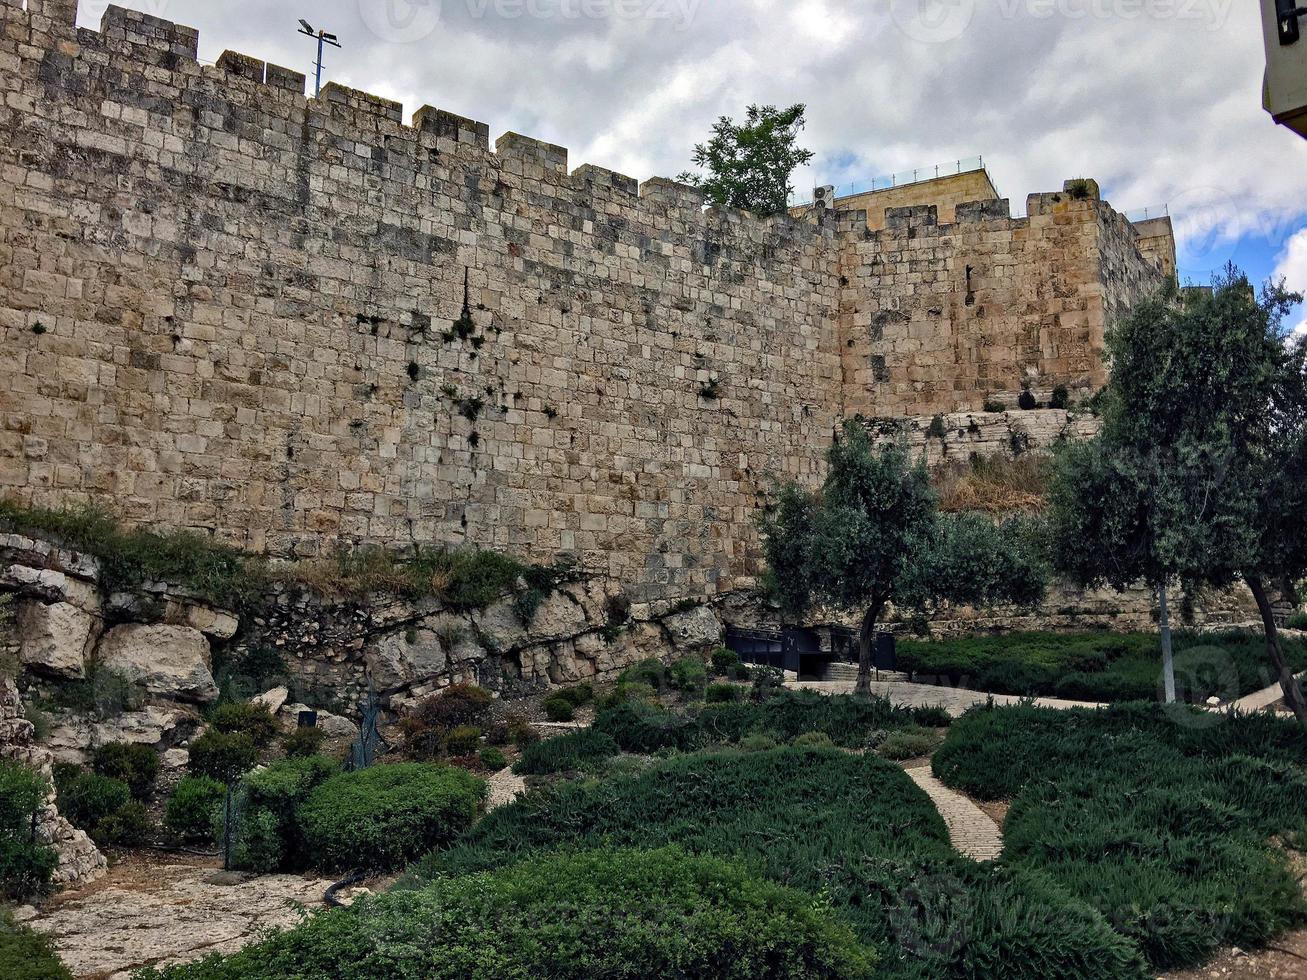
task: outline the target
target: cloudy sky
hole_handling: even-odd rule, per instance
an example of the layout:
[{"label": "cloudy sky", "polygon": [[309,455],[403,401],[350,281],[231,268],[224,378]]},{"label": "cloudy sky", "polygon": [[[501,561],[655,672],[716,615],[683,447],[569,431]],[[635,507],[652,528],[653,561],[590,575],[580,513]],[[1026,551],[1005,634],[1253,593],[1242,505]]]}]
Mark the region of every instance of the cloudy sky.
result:
[{"label": "cloudy sky", "polygon": [[[299,16],[340,36],[345,47],[328,51],[325,78],[404,102],[407,114],[427,103],[487,122],[493,137],[511,130],[569,147],[572,167],[589,162],[641,178],[676,175],[718,115],[739,115],[749,103],[808,104],[806,144],[817,153],[812,168],[795,176],[800,195],[818,184],[847,184],[981,154],[1001,192],[1023,213],[1027,193],[1060,188],[1066,177],[1094,176],[1119,211],[1168,206],[1180,233],[1182,277],[1200,283],[1231,259],[1259,280],[1278,273],[1307,293],[1307,141],[1273,124],[1260,106],[1264,58],[1257,4],[1244,0],[664,0],[303,0],[299,4],[256,0],[118,0],[122,4],[201,29],[201,57],[211,61],[228,48],[312,73],[313,42],[295,33]],[[81,0],[80,23],[96,27],[107,0]]]}]

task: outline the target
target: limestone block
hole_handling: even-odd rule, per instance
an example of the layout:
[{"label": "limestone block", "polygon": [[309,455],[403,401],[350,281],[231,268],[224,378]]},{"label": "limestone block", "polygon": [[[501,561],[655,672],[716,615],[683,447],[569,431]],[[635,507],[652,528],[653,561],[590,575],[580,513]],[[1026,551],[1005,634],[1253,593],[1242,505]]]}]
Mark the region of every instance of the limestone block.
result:
[{"label": "limestone block", "polygon": [[370,676],[380,689],[392,689],[423,681],[446,671],[449,661],[449,656],[437,633],[430,628],[422,627],[386,634],[365,655],[365,662]]},{"label": "limestone block", "polygon": [[179,736],[175,734],[181,725],[198,723],[198,715],[176,706],[148,705],[137,711],[129,711],[103,721],[82,716],[60,715],[55,718],[47,742],[50,749],[60,761],[80,763],[84,761],[91,750],[110,741],[157,746]]},{"label": "limestone block", "polygon": [[68,680],[84,678],[86,657],[100,626],[95,618],[72,604],[64,602],[45,604],[32,599],[19,604],[16,622],[20,659],[27,667],[46,676]]},{"label": "limestone block", "polygon": [[199,630],[182,626],[129,624],[115,627],[104,636],[97,649],[97,658],[104,666],[118,670],[134,681],[143,685],[150,694],[186,701],[207,702],[216,700],[219,694],[211,672],[209,643]]},{"label": "limestone block", "polygon": [[669,617],[662,622],[678,651],[701,651],[715,646],[721,642],[723,626],[713,610],[705,606],[701,606],[692,610]]},{"label": "limestone block", "polygon": [[359,736],[359,729],[357,724],[346,718],[321,709],[313,709],[303,704],[296,703],[283,706],[281,714],[292,727],[296,725],[299,713],[303,711],[316,710],[317,715],[316,726],[329,738],[345,738],[354,739]]},{"label": "limestone block", "polygon": [[251,704],[258,705],[265,707],[269,713],[275,715],[285,703],[289,696],[288,687],[280,686],[251,698]]}]

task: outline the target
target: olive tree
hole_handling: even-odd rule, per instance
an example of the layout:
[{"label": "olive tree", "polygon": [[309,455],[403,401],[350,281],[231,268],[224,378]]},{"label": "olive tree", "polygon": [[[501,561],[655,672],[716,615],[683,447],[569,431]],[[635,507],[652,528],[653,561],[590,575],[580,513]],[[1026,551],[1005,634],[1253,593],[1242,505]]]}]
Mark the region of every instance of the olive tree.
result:
[{"label": "olive tree", "polygon": [[820,490],[811,493],[792,483],[782,487],[775,505],[760,519],[770,590],[790,616],[801,617],[816,605],[860,614],[858,693],[869,693],[873,645],[877,623],[889,605],[925,609],[942,600],[978,605],[1037,602],[1043,595],[1047,578],[1028,529],[1013,521],[1001,526],[980,515],[942,516],[924,464],[911,462],[907,449],[900,444],[874,445],[861,423],[849,421],[828,452],[828,473]]},{"label": "olive tree", "polygon": [[1052,489],[1052,546],[1055,568],[1083,584],[1105,582],[1118,587],[1142,581],[1162,590],[1173,579],[1222,587],[1243,580],[1258,604],[1269,656],[1293,712],[1307,726],[1307,707],[1281,648],[1267,585],[1275,584],[1292,594],[1292,583],[1307,575],[1307,379],[1307,341],[1289,342],[1282,318],[1299,298],[1272,284],[1258,297],[1243,275],[1230,266],[1209,291],[1168,291],[1142,304],[1107,332],[1111,377],[1102,395],[1103,423],[1099,437],[1087,444],[1062,451]]}]

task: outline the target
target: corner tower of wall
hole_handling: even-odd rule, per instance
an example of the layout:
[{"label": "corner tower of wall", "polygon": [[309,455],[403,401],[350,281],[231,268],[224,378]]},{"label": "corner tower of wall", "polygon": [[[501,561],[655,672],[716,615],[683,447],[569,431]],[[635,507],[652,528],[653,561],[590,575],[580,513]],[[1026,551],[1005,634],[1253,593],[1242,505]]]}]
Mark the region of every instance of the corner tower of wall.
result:
[{"label": "corner tower of wall", "polygon": [[845,236],[840,317],[845,412],[869,416],[920,415],[980,410],[988,399],[1012,405],[1025,388],[1046,400],[1056,386],[1087,393],[1106,382],[1102,335],[1108,323],[1162,283],[1163,275],[1153,258],[1141,251],[1135,229],[1092,190],[1080,191],[1069,184],[1063,191],[1029,196],[1026,218],[1011,218],[1008,202],[989,200],[957,204],[953,223],[942,223],[935,205],[886,209],[881,230],[857,230]]}]

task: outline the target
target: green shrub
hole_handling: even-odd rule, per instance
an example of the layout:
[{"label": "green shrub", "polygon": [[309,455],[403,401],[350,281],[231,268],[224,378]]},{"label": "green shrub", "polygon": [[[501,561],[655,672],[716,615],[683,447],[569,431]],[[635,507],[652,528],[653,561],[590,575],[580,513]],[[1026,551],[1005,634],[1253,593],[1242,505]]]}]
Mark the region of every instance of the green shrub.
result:
[{"label": "green shrub", "polygon": [[821,732],[808,732],[794,738],[791,744],[798,748],[817,749],[834,748],[834,742],[828,734]]},{"label": "green shrub", "polygon": [[282,738],[283,749],[288,757],[297,758],[304,758],[317,755],[325,738],[325,733],[318,727],[297,727]]},{"label": "green shrub", "polygon": [[192,774],[209,777],[230,785],[256,766],[259,754],[254,741],[248,734],[241,732],[226,733],[214,730],[210,730],[193,741],[189,750],[189,767]]},{"label": "green shrub", "polygon": [[630,684],[646,684],[656,691],[661,690],[667,683],[667,668],[662,662],[656,659],[648,659],[629,668],[619,675],[619,685]]},{"label": "green shrub", "polygon": [[781,670],[770,667],[760,667],[753,672],[753,682],[751,697],[754,701],[764,701],[781,692],[784,688],[784,675]]},{"label": "green shrub", "polygon": [[878,754],[885,758],[896,761],[902,761],[919,758],[930,755],[940,743],[941,739],[935,732],[922,728],[913,728],[891,733],[877,748]]},{"label": "green shrub", "polygon": [[737,653],[724,646],[719,646],[710,653],[710,660],[713,671],[720,675],[730,676],[732,672],[741,666],[741,662]]},{"label": "green shrub", "polygon": [[682,692],[694,692],[703,690],[707,683],[708,677],[707,669],[702,660],[696,657],[687,657],[674,662],[669,671],[669,678],[671,686],[675,689]]},{"label": "green shrub", "polygon": [[101,823],[133,800],[129,785],[121,780],[100,775],[70,764],[59,764],[54,770],[59,810],[72,824],[98,840],[105,839],[98,829]]},{"label": "green shrub", "polygon": [[214,839],[214,828],[225,801],[226,788],[223,783],[204,776],[186,776],[178,782],[165,808],[164,826],[185,841],[208,841]]},{"label": "green shrub", "polygon": [[498,747],[487,747],[480,750],[479,757],[481,765],[490,772],[499,772],[506,768],[508,763],[504,754]]},{"label": "green shrub", "polygon": [[131,800],[107,815],[99,822],[91,833],[92,838],[98,843],[127,847],[136,847],[148,842],[153,832],[153,824],[144,805],[136,800]]},{"label": "green shrub", "polygon": [[519,714],[510,714],[505,720],[506,735],[515,746],[522,749],[540,739],[539,734],[525,717]]},{"label": "green shrub", "polygon": [[8,911],[0,908],[0,976],[8,980],[72,980],[72,975],[59,959],[49,937],[13,922]]},{"label": "green shrub", "polygon": [[618,754],[620,750],[617,744],[611,737],[593,729],[585,729],[542,741],[528,747],[513,768],[516,773],[524,775],[544,775],[567,772],[584,771]]},{"label": "green shrub", "polygon": [[117,742],[104,745],[94,751],[91,765],[95,773],[125,782],[136,799],[143,800],[147,798],[157,778],[160,767],[159,756],[151,746]]},{"label": "green shrub", "polygon": [[712,857],[693,857],[671,848],[652,852],[606,850],[536,858],[490,874],[451,880],[430,891],[393,893],[363,902],[358,909],[317,915],[297,929],[231,955],[141,975],[140,980],[268,980],[290,976],[380,980],[420,977],[424,980],[494,980],[537,977],[555,980],[694,978],[720,980],[866,980],[873,975],[875,952],[855,939],[850,929],[809,896],[756,878],[733,863]]},{"label": "green shrub", "polygon": [[1143,980],[1147,975],[1135,950],[1097,914],[1032,874],[966,862],[951,849],[946,828],[929,798],[896,766],[875,757],[785,748],[769,752],[682,754],[641,774],[614,779],[561,784],[492,812],[451,849],[420,861],[403,885],[411,888],[439,878],[439,889],[488,869],[501,869],[558,849],[678,847],[739,862],[764,878],[825,896],[835,915],[848,921],[862,941],[886,950],[885,976],[915,979],[1001,977],[1010,980]]},{"label": "green shrub", "polygon": [[594,690],[591,684],[585,683],[574,687],[561,689],[552,693],[550,697],[565,700],[575,708],[582,707],[594,701]]},{"label": "green shrub", "polygon": [[61,683],[55,690],[52,700],[54,704],[79,714],[90,715],[100,721],[106,721],[117,717],[126,711],[139,710],[147,700],[145,689],[120,671],[91,662],[87,666],[85,679]]},{"label": "green shrub", "polygon": [[778,747],[778,740],[772,735],[757,733],[745,737],[739,741],[739,747],[742,751],[751,753],[771,751]]},{"label": "green shrub", "polygon": [[1296,630],[1307,631],[1307,612],[1299,612],[1290,617],[1287,623],[1288,628]]},{"label": "green shrub", "polygon": [[1050,404],[1050,408],[1064,410],[1069,407],[1070,397],[1068,387],[1059,385],[1053,389]]},{"label": "green shrub", "polygon": [[443,733],[458,727],[477,723],[486,715],[492,703],[492,696],[490,692],[476,685],[464,684],[450,687],[425,699],[416,706],[411,715],[420,724]]},{"label": "green shrub", "polygon": [[275,738],[279,732],[279,727],[266,705],[251,702],[218,704],[208,715],[209,724],[214,730],[228,734],[245,734],[251,737],[256,745],[265,744]]},{"label": "green shrub", "polygon": [[471,825],[485,799],[485,782],[462,770],[421,764],[379,765],[366,770],[334,776],[316,789],[299,811],[298,818],[308,854],[318,868],[333,870],[357,868],[391,870],[432,849],[447,845]]},{"label": "green shrub", "polygon": [[1013,799],[1005,826],[1005,863],[1047,875],[1058,887],[1101,912],[1159,971],[1199,964],[1222,946],[1256,947],[1307,919],[1307,907],[1283,859],[1266,844],[1271,837],[1291,837],[1307,830],[1307,749],[1295,724],[1266,716],[1222,718],[1192,709],[1139,704],[1098,711],[1051,711],[1029,707],[975,709],[956,723],[934,759],[935,774],[945,782],[983,799]]},{"label": "green shrub", "polygon": [[575,710],[573,706],[568,700],[558,697],[551,697],[543,702],[543,707],[547,720],[557,723],[570,722],[574,719]]},{"label": "green shrub", "polygon": [[300,811],[315,789],[339,773],[340,767],[336,761],[322,756],[287,758],[249,775],[242,782],[234,836],[236,843],[234,859],[237,867],[265,873],[283,868],[303,868],[311,862],[312,856],[307,850],[299,822]]},{"label": "green shrub", "polygon": [[708,704],[733,702],[740,700],[743,695],[743,690],[735,685],[724,683],[709,684],[705,691],[705,699]]},{"label": "green shrub", "polygon": [[987,398],[984,403],[983,410],[986,413],[995,414],[1002,413],[1007,411],[1007,404],[998,398]]},{"label": "green shrub", "polygon": [[32,839],[32,817],[43,805],[49,786],[48,782],[37,772],[14,761],[0,759],[0,900],[21,901],[38,896],[46,891],[58,858],[52,848],[40,845]]},{"label": "green shrub", "polygon": [[474,726],[467,725],[457,727],[449,732],[446,738],[446,749],[451,756],[467,756],[476,752],[480,746],[481,730]]}]

